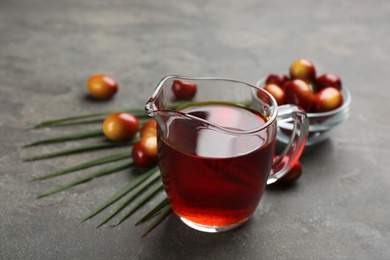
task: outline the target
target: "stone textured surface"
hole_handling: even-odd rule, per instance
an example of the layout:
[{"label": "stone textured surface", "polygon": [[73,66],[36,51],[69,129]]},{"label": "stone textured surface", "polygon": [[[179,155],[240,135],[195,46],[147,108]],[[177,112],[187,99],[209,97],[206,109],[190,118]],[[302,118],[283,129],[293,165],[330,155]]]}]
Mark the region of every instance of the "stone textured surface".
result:
[{"label": "stone textured surface", "polygon": [[[388,76],[390,69],[390,3],[384,0],[362,1],[312,1],[308,0],[288,1],[243,0],[239,1],[156,1],[152,0],[132,1],[94,1],[2,0],[0,6],[0,259],[328,259],[388,259],[390,240],[390,163],[390,136]],[[102,216],[77,226],[77,222],[131,178],[133,174],[125,172],[90,182],[54,196],[37,200],[35,196],[51,187],[68,182],[80,173],[41,182],[29,182],[32,177],[96,157],[97,153],[26,163],[20,159],[32,154],[73,145],[63,144],[26,149],[20,148],[25,143],[69,131],[68,127],[26,131],[35,123],[47,119],[143,105],[160,79],[167,74],[199,76],[221,76],[240,79],[252,83],[267,73],[286,69],[294,59],[308,57],[318,65],[318,71],[337,72],[352,91],[353,99],[349,121],[331,131],[331,138],[319,146],[308,148],[303,155],[304,176],[290,189],[267,190],[256,213],[248,223],[233,231],[219,234],[205,234],[188,229],[173,215],[148,236],[140,240],[145,226],[134,227],[134,223],[148,208],[142,210],[118,227],[95,228]],[[98,71],[110,74],[118,80],[121,88],[119,94],[109,102],[94,102],[86,97],[84,85],[87,76]]]}]

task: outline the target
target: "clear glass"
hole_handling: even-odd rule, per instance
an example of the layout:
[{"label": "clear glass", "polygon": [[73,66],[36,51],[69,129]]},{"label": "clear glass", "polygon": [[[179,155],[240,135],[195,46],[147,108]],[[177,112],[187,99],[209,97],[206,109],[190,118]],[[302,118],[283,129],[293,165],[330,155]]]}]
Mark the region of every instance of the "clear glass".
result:
[{"label": "clear glass", "polygon": [[[175,213],[190,227],[205,232],[218,232],[229,230],[242,224],[253,214],[260,201],[266,185],[274,182],[283,177],[299,158],[305,145],[309,125],[307,115],[297,106],[285,106],[278,108],[274,99],[269,93],[253,85],[236,80],[217,78],[195,78],[172,76],[167,76],[158,85],[145,107],[148,114],[158,122],[158,143],[160,172],[168,198]],[[294,122],[291,139],[284,152],[274,161],[277,123],[284,121]],[[187,100],[178,100],[172,86],[179,83],[183,85],[196,85],[195,95]]]}]

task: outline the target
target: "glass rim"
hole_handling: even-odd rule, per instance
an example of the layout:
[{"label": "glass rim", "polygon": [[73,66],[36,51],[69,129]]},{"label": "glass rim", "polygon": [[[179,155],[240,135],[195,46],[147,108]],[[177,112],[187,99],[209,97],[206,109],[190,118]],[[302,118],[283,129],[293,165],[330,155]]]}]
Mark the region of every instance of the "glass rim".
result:
[{"label": "glass rim", "polygon": [[[186,118],[200,121],[206,124],[221,130],[224,132],[232,134],[253,134],[268,128],[270,126],[276,121],[278,113],[278,106],[276,101],[273,96],[266,91],[260,87],[243,81],[229,78],[219,77],[196,77],[188,76],[168,75],[163,78],[158,84],[154,90],[151,97],[148,101],[145,106],[145,110],[148,115],[153,117],[152,115],[156,113],[174,113]],[[196,80],[223,81],[241,84],[251,88],[251,93],[254,100],[258,100],[257,92],[260,91],[268,98],[271,104],[267,104],[272,108],[271,115],[267,117],[266,123],[256,128],[248,130],[238,130],[230,129],[211,122],[207,120],[178,111],[174,111],[167,109],[159,109],[154,103],[158,97],[162,90],[166,82],[171,79]]]}]

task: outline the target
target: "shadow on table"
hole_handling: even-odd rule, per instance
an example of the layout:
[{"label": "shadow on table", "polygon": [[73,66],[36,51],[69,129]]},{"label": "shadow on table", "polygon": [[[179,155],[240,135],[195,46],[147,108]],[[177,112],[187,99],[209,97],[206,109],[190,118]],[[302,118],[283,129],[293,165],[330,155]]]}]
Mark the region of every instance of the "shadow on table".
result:
[{"label": "shadow on table", "polygon": [[[253,225],[256,223],[261,223],[261,220],[254,220],[250,219],[242,225],[232,230],[219,233],[206,233],[194,230],[186,226],[176,215],[172,214],[161,228],[164,229],[159,231],[158,237],[154,237],[144,241],[148,244],[143,246],[148,249],[142,252],[142,259],[158,259],[163,256],[167,259],[183,259],[187,260],[194,259],[242,259],[243,256],[247,257],[249,252],[261,251],[266,249],[264,244],[258,242],[266,239],[265,235],[258,232],[258,228]],[[256,245],[256,250],[252,250],[255,243]]]},{"label": "shadow on table", "polygon": [[[329,139],[327,139],[322,142],[315,145],[307,146],[304,150],[299,160],[303,166],[303,175],[307,171],[309,167],[314,169],[316,165],[321,165],[327,162],[331,162],[332,156],[333,158],[334,149],[332,141]],[[285,191],[291,189],[295,189],[298,184],[295,181],[291,183],[267,186],[267,191]],[[282,153],[287,144],[282,143],[278,142],[275,149],[275,153],[278,154]]]}]

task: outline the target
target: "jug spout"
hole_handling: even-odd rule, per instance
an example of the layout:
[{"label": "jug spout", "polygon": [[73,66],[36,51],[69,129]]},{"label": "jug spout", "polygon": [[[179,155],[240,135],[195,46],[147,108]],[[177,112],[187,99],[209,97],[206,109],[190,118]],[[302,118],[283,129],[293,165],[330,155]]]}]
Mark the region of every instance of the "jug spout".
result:
[{"label": "jug spout", "polygon": [[145,106],[145,110],[146,114],[154,119],[157,119],[158,112],[158,108],[156,106],[153,98],[150,98],[148,102],[147,102]]},{"label": "jug spout", "polygon": [[179,77],[175,76],[167,76],[161,80],[155,89],[152,95],[146,104],[145,109],[146,113],[156,121],[161,132],[164,136],[166,133],[166,126],[168,122],[174,120],[174,118],[183,117],[183,113],[178,112],[177,105],[183,103],[178,101],[173,91],[173,86],[178,79],[179,81]]},{"label": "jug spout", "polygon": [[166,77],[162,80],[160,82],[155,89],[152,95],[148,101],[145,106],[145,110],[147,114],[148,115],[155,119],[157,119],[158,116],[160,112],[158,111],[166,110],[170,110],[169,106],[169,102],[170,96],[166,94],[169,93],[169,89],[167,89],[167,85],[169,85],[169,81],[173,80],[169,80],[174,76],[169,76],[167,77]]}]

